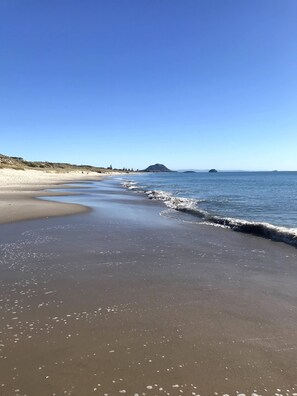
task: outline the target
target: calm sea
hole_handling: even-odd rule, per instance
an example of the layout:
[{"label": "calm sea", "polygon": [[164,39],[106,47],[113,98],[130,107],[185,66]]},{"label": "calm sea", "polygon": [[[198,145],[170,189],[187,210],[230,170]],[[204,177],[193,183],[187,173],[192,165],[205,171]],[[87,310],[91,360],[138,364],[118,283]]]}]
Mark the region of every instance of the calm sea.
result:
[{"label": "calm sea", "polygon": [[248,232],[297,245],[297,172],[229,172],[207,173],[185,173],[174,172],[170,173],[151,173],[135,175],[127,175],[122,183],[129,189],[147,194],[148,198],[162,200],[170,210],[186,213],[200,221],[232,228],[238,231]]}]

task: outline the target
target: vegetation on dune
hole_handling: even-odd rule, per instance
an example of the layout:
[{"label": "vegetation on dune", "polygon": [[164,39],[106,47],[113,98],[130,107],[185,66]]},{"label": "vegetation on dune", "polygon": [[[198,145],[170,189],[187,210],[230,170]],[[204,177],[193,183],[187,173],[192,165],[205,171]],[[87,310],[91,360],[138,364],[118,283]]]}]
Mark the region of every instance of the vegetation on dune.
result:
[{"label": "vegetation on dune", "polygon": [[30,169],[46,171],[65,172],[77,171],[86,172],[93,172],[102,173],[122,171],[130,172],[134,170],[125,168],[121,169],[115,169],[111,166],[107,168],[88,165],[78,165],[67,163],[58,163],[43,161],[29,161],[25,160],[21,157],[12,157],[0,154],[0,168],[5,168],[21,170]]}]

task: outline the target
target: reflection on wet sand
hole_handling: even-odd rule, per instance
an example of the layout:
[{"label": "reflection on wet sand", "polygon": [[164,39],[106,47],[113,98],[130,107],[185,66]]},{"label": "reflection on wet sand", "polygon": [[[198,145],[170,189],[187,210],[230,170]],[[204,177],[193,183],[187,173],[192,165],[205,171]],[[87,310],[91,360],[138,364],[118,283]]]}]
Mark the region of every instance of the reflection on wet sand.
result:
[{"label": "reflection on wet sand", "polygon": [[[180,395],[297,395],[297,382],[296,351],[297,347],[296,290],[296,250],[292,247],[222,229],[183,223],[159,216],[162,205],[125,192],[106,180],[94,193],[83,194],[81,200],[94,202],[92,212],[72,217],[30,221],[1,226],[0,265],[0,394],[5,396],[76,395]],[[109,203],[106,198],[108,192],[114,197]]]}]

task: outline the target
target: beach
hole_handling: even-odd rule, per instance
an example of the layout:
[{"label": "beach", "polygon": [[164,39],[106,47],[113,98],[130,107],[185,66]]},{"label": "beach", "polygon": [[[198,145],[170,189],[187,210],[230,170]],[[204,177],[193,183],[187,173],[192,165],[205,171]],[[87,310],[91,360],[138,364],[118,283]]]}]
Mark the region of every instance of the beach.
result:
[{"label": "beach", "polygon": [[[30,170],[0,169],[0,181],[1,185],[0,192],[0,224],[23,220],[38,218],[72,214],[87,211],[89,208],[73,204],[66,204],[39,200],[35,197],[62,195],[67,195],[66,191],[62,193],[58,190],[52,191],[65,183],[75,183],[76,181],[99,180],[104,176],[94,172],[45,172],[37,170]],[[46,189],[52,189],[51,193],[50,191],[45,192]]]},{"label": "beach", "polygon": [[[161,215],[166,208],[162,202],[149,200],[146,196],[124,189],[117,178],[103,178],[99,175],[52,175],[48,177],[39,173],[40,179],[32,178],[22,182],[8,176],[0,196],[1,207],[0,246],[0,395],[38,396],[43,395],[97,395],[112,396],[124,394],[131,396],[170,395],[174,396],[245,395],[297,395],[297,330],[296,247],[214,226],[181,221]],[[72,189],[62,184],[80,180],[84,182]],[[50,201],[38,200],[36,196],[49,197]],[[54,188],[55,192],[45,192],[44,188]]]}]

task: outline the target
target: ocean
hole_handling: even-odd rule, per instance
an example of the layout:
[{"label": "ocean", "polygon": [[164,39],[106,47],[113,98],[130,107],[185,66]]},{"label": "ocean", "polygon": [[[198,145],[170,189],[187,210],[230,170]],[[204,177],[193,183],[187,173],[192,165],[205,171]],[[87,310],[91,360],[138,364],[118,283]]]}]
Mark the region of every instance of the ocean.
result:
[{"label": "ocean", "polygon": [[156,173],[130,174],[123,177],[122,184],[127,188],[136,192],[144,193],[151,199],[162,200],[168,209],[161,214],[178,218],[184,221],[192,221],[230,228],[236,231],[245,232],[288,243],[297,246],[297,172],[221,172],[215,173],[201,172],[193,173],[172,172],[168,173]]}]

